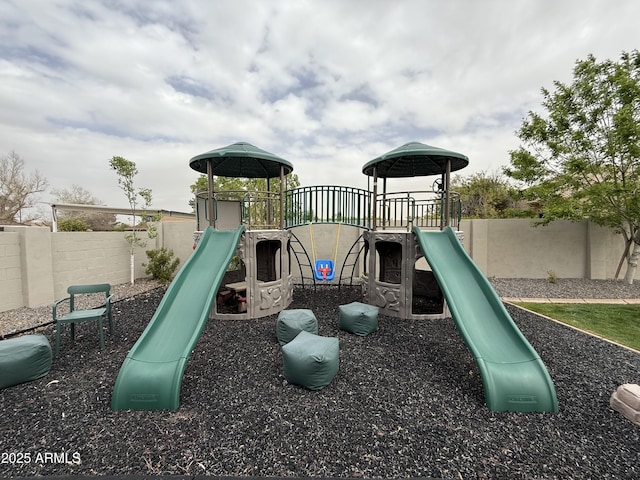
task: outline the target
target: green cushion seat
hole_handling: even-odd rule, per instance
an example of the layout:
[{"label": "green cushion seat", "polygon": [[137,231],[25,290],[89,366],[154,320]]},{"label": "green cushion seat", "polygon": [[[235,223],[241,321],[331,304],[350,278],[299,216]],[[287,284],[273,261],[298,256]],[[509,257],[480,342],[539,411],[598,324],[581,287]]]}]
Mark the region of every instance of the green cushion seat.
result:
[{"label": "green cushion seat", "polygon": [[0,388],[4,388],[30,381],[43,377],[49,372],[52,362],[52,350],[49,341],[44,335],[38,334],[26,335],[0,341]]},{"label": "green cushion seat", "polygon": [[318,335],[318,322],[312,310],[306,309],[292,309],[280,311],[276,324],[276,334],[280,345],[285,345],[296,337],[302,330],[314,334]]},{"label": "green cushion seat", "polygon": [[349,304],[339,306],[339,328],[357,335],[365,336],[378,330],[378,307],[358,302],[353,302]]},{"label": "green cushion seat", "polygon": [[330,384],[339,369],[339,340],[335,337],[323,337],[302,330],[293,340],[282,346],[283,372],[285,379],[290,383],[302,386],[310,390],[319,390]]}]

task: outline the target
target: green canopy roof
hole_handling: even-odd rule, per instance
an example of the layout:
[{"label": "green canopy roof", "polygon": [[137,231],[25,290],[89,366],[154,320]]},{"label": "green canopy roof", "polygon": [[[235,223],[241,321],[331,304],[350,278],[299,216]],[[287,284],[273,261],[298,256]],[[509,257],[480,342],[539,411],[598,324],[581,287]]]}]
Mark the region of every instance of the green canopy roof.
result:
[{"label": "green canopy roof", "polygon": [[192,169],[207,174],[207,163],[211,161],[213,168],[213,174],[219,176],[242,178],[267,178],[280,177],[280,167],[283,166],[285,176],[293,171],[293,165],[288,161],[245,142],[239,142],[231,145],[210,151],[196,156],[190,159],[189,164]]},{"label": "green canopy roof", "polygon": [[446,173],[447,162],[451,161],[451,171],[459,170],[467,166],[469,162],[468,157],[462,154],[417,142],[410,142],[380,156],[370,161],[364,165],[362,171],[365,175],[373,176],[374,167],[376,168],[378,177],[389,178],[426,176]]}]

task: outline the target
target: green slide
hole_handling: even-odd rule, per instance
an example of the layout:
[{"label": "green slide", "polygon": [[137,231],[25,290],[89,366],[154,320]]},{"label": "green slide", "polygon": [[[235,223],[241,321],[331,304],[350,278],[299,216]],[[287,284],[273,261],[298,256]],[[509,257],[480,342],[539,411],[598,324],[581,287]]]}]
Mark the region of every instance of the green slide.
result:
[{"label": "green slide", "polygon": [[545,411],[558,412],[558,403],[553,383],[545,366],[537,353],[515,324],[489,281],[465,251],[454,230],[449,227],[442,231],[422,231],[414,226],[413,231],[427,260],[435,275],[446,299],[459,332],[477,362],[484,386],[486,404],[491,411],[515,411],[526,412]]},{"label": "green slide", "polygon": [[128,354],[120,370],[114,386],[111,405],[113,410],[174,410],[178,408],[181,382],[186,363],[205,326],[217,292],[229,263],[234,254],[245,227],[241,226],[235,231],[218,231],[209,226],[204,232],[196,248],[172,281],[152,318],[140,337]]}]

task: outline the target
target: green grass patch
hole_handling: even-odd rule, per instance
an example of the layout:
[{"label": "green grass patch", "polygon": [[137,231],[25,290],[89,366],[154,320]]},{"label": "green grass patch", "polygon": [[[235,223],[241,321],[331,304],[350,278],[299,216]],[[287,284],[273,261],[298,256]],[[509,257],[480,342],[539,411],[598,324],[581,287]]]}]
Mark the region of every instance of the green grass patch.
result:
[{"label": "green grass patch", "polygon": [[640,305],[594,304],[563,304],[541,303],[516,303],[520,306],[562,322],[619,343],[640,351]]}]

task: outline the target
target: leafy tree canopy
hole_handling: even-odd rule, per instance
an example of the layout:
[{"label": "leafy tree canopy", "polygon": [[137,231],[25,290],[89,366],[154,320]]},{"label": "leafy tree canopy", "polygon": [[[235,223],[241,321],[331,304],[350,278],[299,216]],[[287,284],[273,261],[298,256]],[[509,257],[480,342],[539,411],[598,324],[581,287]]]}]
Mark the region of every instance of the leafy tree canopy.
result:
[{"label": "leafy tree canopy", "polygon": [[[216,176],[214,179],[214,191],[267,191],[267,181],[263,178],[240,178]],[[192,193],[203,191],[207,191],[208,187],[207,175],[200,175],[194,183],[190,187]],[[293,173],[286,176],[286,189],[297,188],[301,184],[296,174]],[[272,192],[280,192],[280,184],[279,179],[271,179],[269,186]]]},{"label": "leafy tree canopy", "polygon": [[465,177],[461,176],[455,176],[452,181],[451,189],[459,194],[463,211],[463,216],[467,218],[505,218],[517,216],[529,216],[534,215],[521,200],[521,193],[510,185],[508,178],[498,173],[490,173],[483,171]]},{"label": "leafy tree canopy", "polygon": [[[543,103],[546,115],[529,112],[517,134],[522,143],[519,149],[510,152],[511,166],[504,170],[507,175],[524,183],[529,197],[542,203],[544,224],[556,219],[581,220],[587,218],[599,225],[613,228],[624,235],[627,242],[626,255],[628,260],[627,281],[632,281],[639,254],[640,236],[640,51],[622,52],[619,62],[608,60],[600,62],[592,55],[575,63],[572,84],[554,81],[554,91],[542,89]],[[631,243],[635,243],[633,253],[629,253]]]},{"label": "leafy tree canopy", "polygon": [[[254,178],[240,178],[216,176],[214,179],[214,192],[231,191],[267,191],[267,183],[266,179]],[[192,193],[201,192],[206,192],[208,189],[208,181],[206,175],[200,175],[190,187]],[[286,176],[286,188],[289,189],[295,188],[300,186],[300,182],[296,174],[293,173]],[[269,186],[272,192],[280,192],[280,184],[279,179],[271,179]],[[189,204],[194,209],[194,201],[190,199]]]}]

